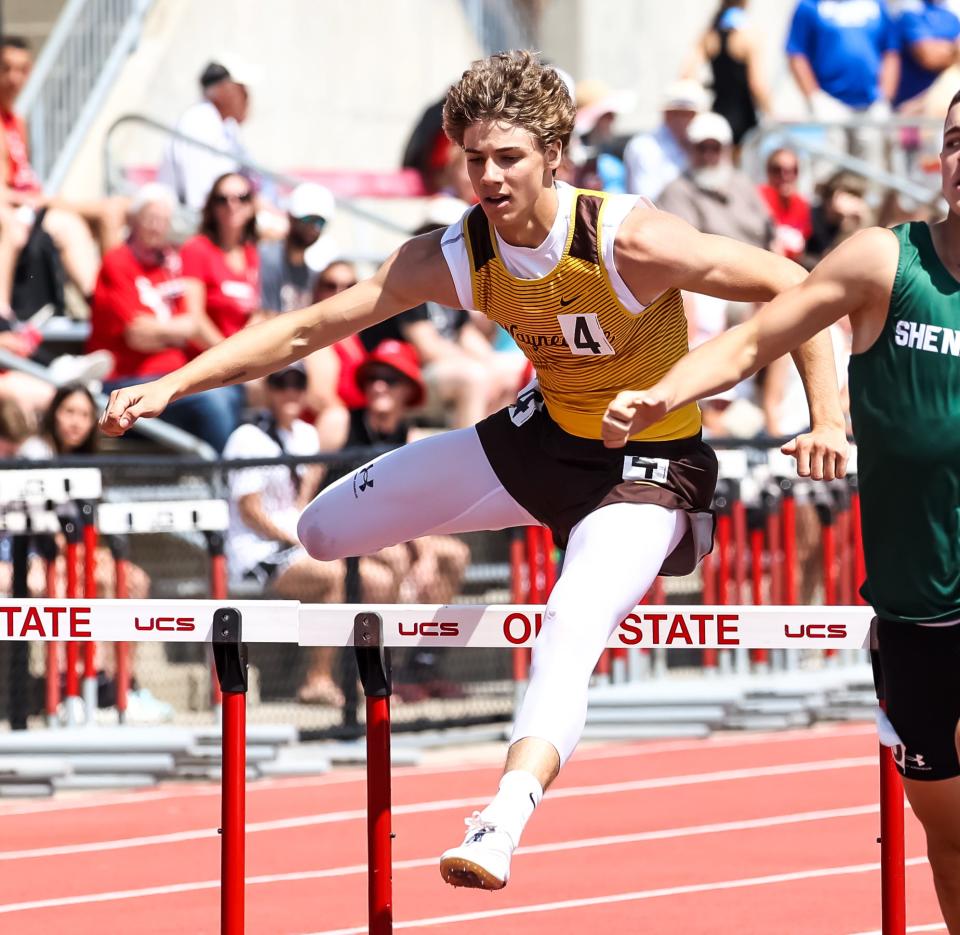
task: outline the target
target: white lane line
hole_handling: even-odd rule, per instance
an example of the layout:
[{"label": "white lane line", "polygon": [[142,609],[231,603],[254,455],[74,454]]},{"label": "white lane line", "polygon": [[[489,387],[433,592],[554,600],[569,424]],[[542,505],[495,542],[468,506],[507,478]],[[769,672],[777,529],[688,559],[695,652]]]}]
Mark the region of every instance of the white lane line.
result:
[{"label": "white lane line", "polygon": [[[872,724],[861,726],[843,726],[772,733],[718,735],[695,741],[685,740],[639,743],[627,745],[607,744],[578,752],[573,762],[614,758],[640,757],[664,753],[754,746],[758,745],[809,742],[823,739],[876,733]],[[0,820],[8,816],[13,816],[148,803],[170,799],[203,798],[220,795],[220,785],[177,787],[150,791],[104,795],[97,793],[60,800],[14,804],[0,803]],[[248,795],[292,788],[311,788],[360,781],[364,774],[361,766],[342,773],[302,778],[293,777],[259,780],[248,785]],[[400,767],[391,771],[394,779],[474,771],[485,766],[474,762],[461,765]],[[500,763],[491,763],[489,768],[496,768]]]},{"label": "white lane line", "polygon": [[[785,764],[692,774],[684,774],[608,784],[562,788],[550,791],[551,800],[696,785],[853,768],[873,767],[877,763],[875,757],[858,757]],[[216,829],[208,827],[158,835],[0,852],[0,861],[11,861],[99,852],[217,838]],[[246,823],[247,834],[282,830],[365,819],[367,809],[353,809],[260,822]],[[392,807],[393,815],[418,814],[475,807],[489,800],[489,793],[479,793],[469,797],[424,802]]]},{"label": "white lane line", "polygon": [[[880,871],[880,863],[870,863],[826,868],[765,876],[672,887],[522,906],[440,917],[426,918],[392,923],[395,930],[468,922],[514,915],[522,915],[645,900],[664,897],[787,883],[804,880]],[[311,935],[367,935],[367,926],[315,932]],[[904,862],[909,866],[927,862],[925,857],[915,857]]]},{"label": "white lane line", "polygon": [[[935,932],[948,931],[944,922],[921,925],[908,926],[905,932],[910,933]],[[854,935],[884,935],[880,929],[868,932],[854,933]]]},{"label": "white lane line", "polygon": [[[643,842],[749,830],[859,816],[879,812],[878,803],[845,808],[803,812],[726,822],[662,829],[631,834],[573,840],[520,847],[514,857],[574,850],[591,847],[616,846]],[[201,889],[217,888],[221,884],[218,880],[197,882],[58,898],[11,904],[0,905],[0,913],[7,913],[88,903],[128,899],[146,895],[167,895]],[[247,885],[257,885],[348,876],[367,873],[367,864],[357,864],[318,870],[259,876],[246,878]],[[393,862],[394,871],[437,866],[437,856]]]}]

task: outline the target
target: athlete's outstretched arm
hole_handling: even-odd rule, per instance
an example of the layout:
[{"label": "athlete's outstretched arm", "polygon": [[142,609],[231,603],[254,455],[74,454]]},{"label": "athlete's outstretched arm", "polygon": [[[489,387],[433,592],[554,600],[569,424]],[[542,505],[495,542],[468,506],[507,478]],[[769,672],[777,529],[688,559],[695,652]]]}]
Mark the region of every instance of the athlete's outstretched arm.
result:
[{"label": "athlete's outstretched arm", "polygon": [[455,308],[460,304],[440,247],[441,230],[410,240],[400,247],[372,277],[321,303],[279,315],[241,331],[208,350],[184,366],[152,382],[114,391],[99,424],[107,435],[122,435],[139,417],[156,416],[172,401],[196,392],[255,379],[378,322],[429,299]]},{"label": "athlete's outstretched arm", "polygon": [[[723,237],[705,234],[666,212],[638,209],[630,215],[617,238],[618,248],[624,232],[624,256],[618,258],[618,267],[629,285],[634,286],[627,274],[632,271],[638,288],[652,270],[658,283],[731,300],[765,302],[805,280],[807,273],[792,261],[764,250]],[[844,467],[847,449],[843,413],[836,376],[836,366],[829,334],[812,334],[792,351],[805,391],[810,412],[811,431],[798,436],[789,451],[797,456],[800,474],[829,478]]]},{"label": "athlete's outstretched arm", "polygon": [[608,447],[621,447],[629,437],[683,404],[724,391],[848,314],[853,325],[854,353],[868,349],[880,334],[885,320],[899,257],[896,238],[888,229],[872,228],[859,233],[831,252],[803,282],[773,300],[751,319],[713,338],[685,356],[655,385],[646,390],[620,393],[607,409],[602,426],[603,440]]}]

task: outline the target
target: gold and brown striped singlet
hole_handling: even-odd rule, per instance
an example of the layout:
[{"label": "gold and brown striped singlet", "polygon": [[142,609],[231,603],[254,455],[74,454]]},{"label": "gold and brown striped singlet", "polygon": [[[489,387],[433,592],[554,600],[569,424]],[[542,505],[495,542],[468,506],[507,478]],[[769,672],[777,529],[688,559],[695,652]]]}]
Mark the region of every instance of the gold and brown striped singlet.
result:
[{"label": "gold and brown striped singlet", "polygon": [[[470,263],[474,307],[505,328],[536,369],[542,394],[551,418],[567,433],[585,438],[600,439],[601,420],[607,406],[620,390],[649,388],[688,350],[687,325],[679,289],[669,289],[640,314],[633,314],[619,302],[603,262],[602,217],[607,197],[604,193],[578,190],[574,199],[568,237],[562,256],[555,268],[543,278],[528,280],[512,277],[499,254],[495,234],[479,206],[467,213],[463,226]],[[701,426],[699,407],[691,402],[631,438],[635,440],[654,441],[684,438],[698,434]]]}]

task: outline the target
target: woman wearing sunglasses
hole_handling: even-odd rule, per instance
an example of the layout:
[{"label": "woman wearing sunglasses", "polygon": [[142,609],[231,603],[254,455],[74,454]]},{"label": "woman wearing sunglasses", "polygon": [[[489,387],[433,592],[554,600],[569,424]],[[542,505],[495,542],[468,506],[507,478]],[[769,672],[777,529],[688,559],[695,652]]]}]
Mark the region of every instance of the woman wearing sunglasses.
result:
[{"label": "woman wearing sunglasses", "polygon": [[206,314],[215,331],[210,344],[241,331],[259,306],[260,284],[260,267],[257,249],[258,234],[256,223],[255,194],[248,178],[236,173],[228,173],[218,178],[211,189],[203,208],[199,233],[182,245],[183,275],[197,280],[203,285]]}]

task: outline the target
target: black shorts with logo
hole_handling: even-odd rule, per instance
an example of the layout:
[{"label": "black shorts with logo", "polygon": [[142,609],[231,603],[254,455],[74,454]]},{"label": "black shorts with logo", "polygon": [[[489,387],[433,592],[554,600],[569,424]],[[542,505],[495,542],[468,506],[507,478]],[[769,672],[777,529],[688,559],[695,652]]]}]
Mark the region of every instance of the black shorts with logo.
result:
[{"label": "black shorts with logo", "polygon": [[879,664],[875,669],[878,697],[884,698],[887,715],[901,742],[893,751],[898,770],[907,778],[917,780],[942,780],[960,776],[960,762],[955,741],[955,734],[960,716],[960,624],[934,627],[876,619],[875,624]]},{"label": "black shorts with logo", "polygon": [[714,516],[711,505],[717,478],[717,458],[700,436],[661,442],[629,442],[624,448],[608,449],[601,441],[569,435],[552,420],[537,393],[528,398],[522,393],[516,406],[506,407],[475,426],[486,456],[504,488],[524,508],[552,531],[556,544],[565,548],[573,526],[597,508],[616,502],[654,503],[670,509],[681,509],[690,513],[690,528],[680,544],[665,561],[660,574],[675,576],[689,574],[713,546]]}]

